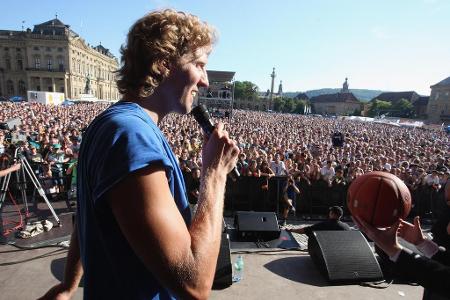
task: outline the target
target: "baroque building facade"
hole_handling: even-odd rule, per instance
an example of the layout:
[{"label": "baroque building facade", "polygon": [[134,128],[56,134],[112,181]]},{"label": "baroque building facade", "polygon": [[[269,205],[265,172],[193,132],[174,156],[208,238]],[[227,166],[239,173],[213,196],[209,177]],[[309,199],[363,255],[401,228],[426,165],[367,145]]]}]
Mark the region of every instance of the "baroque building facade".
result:
[{"label": "baroque building facade", "polygon": [[[90,93],[99,99],[108,100],[119,100],[119,95],[116,84],[115,72],[119,65],[117,60],[106,48],[101,45],[94,47],[86,43],[84,39],[57,18],[34,26],[33,30],[28,29],[20,31],[8,30],[0,30],[0,96],[7,97],[17,96],[26,97],[27,90],[58,92],[64,93],[66,98],[75,99],[79,98],[80,94]],[[90,90],[86,91],[88,85]]]}]

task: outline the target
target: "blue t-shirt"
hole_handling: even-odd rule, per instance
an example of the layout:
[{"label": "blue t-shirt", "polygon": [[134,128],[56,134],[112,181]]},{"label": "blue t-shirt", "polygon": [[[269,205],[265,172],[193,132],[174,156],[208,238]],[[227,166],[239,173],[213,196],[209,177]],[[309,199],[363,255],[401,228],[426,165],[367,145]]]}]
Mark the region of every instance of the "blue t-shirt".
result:
[{"label": "blue t-shirt", "polygon": [[[92,122],[83,136],[78,165],[77,191],[78,195],[78,228],[81,258],[84,269],[84,299],[173,299],[169,292],[161,286],[136,255],[122,233],[105,198],[108,191],[132,172],[155,163],[161,164],[165,167],[168,183],[175,202],[187,225],[190,226],[191,216],[186,196],[185,184],[177,160],[163,134],[149,116],[138,104],[130,102],[119,102],[107,109]],[[129,198],[125,198],[121,201],[134,201]]]}]

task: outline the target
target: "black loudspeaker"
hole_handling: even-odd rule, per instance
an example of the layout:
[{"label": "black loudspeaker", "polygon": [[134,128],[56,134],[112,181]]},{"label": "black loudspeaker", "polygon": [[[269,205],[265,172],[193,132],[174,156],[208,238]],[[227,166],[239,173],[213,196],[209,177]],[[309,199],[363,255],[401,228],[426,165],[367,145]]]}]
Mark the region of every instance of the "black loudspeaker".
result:
[{"label": "black loudspeaker", "polygon": [[274,212],[264,212],[242,211],[237,211],[235,215],[234,225],[237,230],[237,234],[240,241],[268,241],[276,239],[280,236],[280,231],[276,215]]},{"label": "black loudspeaker", "polygon": [[312,259],[321,272],[330,283],[351,283],[358,282],[377,281],[383,279],[383,274],[373,252],[364,236],[358,231],[316,231],[308,238],[308,251]]},{"label": "black loudspeaker", "polygon": [[232,284],[232,269],[230,249],[230,244],[229,237],[227,233],[222,233],[220,247],[219,252],[213,284],[213,289],[222,289],[227,287]]}]

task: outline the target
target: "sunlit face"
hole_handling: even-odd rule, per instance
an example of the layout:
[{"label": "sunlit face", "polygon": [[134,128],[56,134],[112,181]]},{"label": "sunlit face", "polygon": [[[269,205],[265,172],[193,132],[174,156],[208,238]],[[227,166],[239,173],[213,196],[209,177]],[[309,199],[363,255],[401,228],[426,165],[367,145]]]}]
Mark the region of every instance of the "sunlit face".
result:
[{"label": "sunlit face", "polygon": [[167,87],[165,94],[170,97],[168,100],[172,103],[172,107],[168,108],[172,111],[184,114],[190,112],[192,108],[192,105],[198,94],[200,86],[201,87],[207,88],[209,84],[206,71],[206,67],[208,60],[208,56],[212,48],[208,46],[197,49],[194,53],[184,55],[180,60],[177,65],[172,68],[169,76],[166,81]]}]

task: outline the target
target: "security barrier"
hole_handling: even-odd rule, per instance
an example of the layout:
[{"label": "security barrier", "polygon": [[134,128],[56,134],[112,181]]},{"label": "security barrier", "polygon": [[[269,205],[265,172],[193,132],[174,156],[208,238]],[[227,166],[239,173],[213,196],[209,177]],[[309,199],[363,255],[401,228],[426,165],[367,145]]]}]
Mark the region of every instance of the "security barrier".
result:
[{"label": "security barrier", "polygon": [[[286,183],[287,177],[283,176],[276,176],[269,179],[262,177],[242,177],[235,181],[228,179],[225,197],[225,209],[229,211],[235,211],[239,210],[248,211],[271,211],[280,213],[283,189]],[[330,187],[326,182],[319,180],[317,181],[312,181],[310,185],[303,181],[297,182],[296,183],[300,190],[301,194],[296,196],[296,207],[297,215],[301,214],[305,216],[324,215],[327,213],[329,207],[337,205],[343,207],[345,216],[350,216],[346,203],[347,190],[349,185],[334,185]],[[426,186],[421,186],[415,190],[411,191],[412,199],[412,209],[410,216],[418,215],[424,218],[431,219],[437,219],[446,205],[443,188],[437,191],[430,187]]]}]

